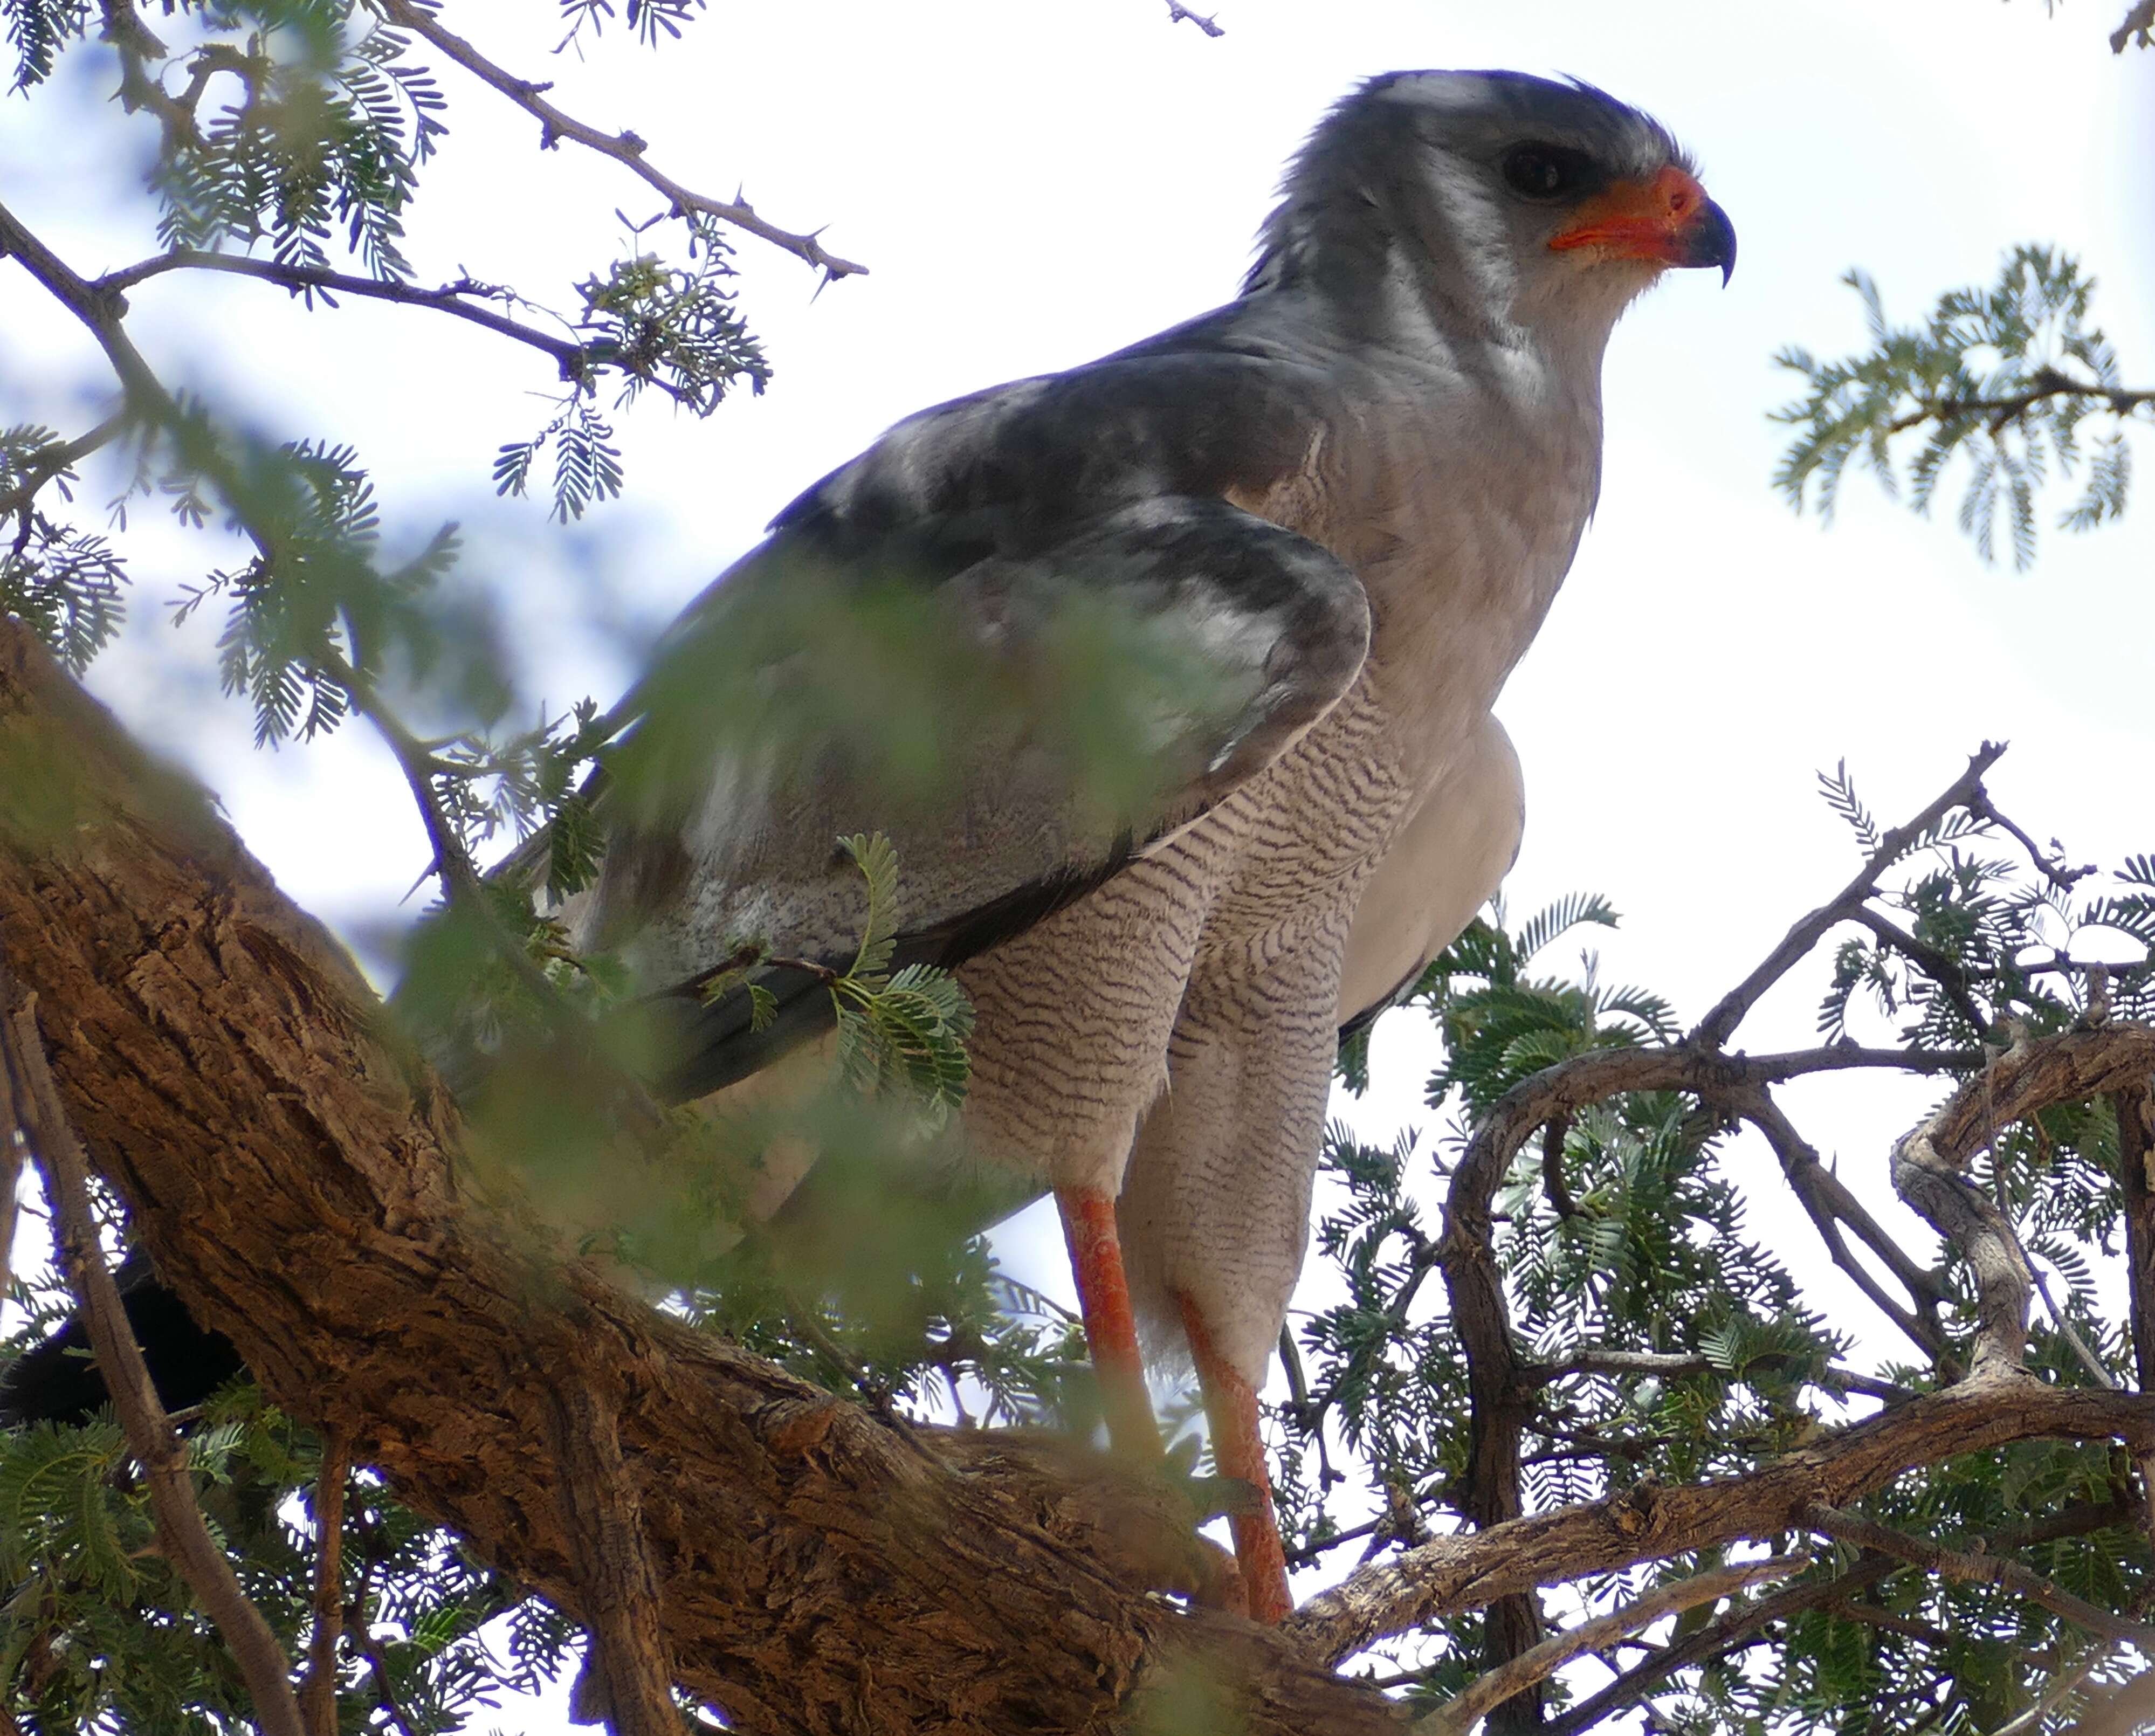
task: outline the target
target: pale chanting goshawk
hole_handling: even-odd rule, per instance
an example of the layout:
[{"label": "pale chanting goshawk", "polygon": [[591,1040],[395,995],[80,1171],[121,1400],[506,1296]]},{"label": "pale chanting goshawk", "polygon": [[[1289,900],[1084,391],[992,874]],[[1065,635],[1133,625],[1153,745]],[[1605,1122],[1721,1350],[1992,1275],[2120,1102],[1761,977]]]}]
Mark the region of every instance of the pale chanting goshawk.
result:
[{"label": "pale chanting goshawk", "polygon": [[[1410,980],[1496,888],[1518,839],[1518,767],[1490,709],[1569,568],[1600,486],[1602,352],[1617,317],[1669,266],[1733,266],[1734,231],[1661,126],[1596,89],[1505,72],[1415,72],[1371,79],[1324,117],[1292,164],[1241,294],[1223,307],[1092,363],[974,394],[911,417],[785,509],[767,539],[689,607],[660,656],[644,720],[616,765],[645,766],[644,796],[617,787],[606,858],[575,938],[622,952],[648,987],[702,982],[751,935],[777,955],[843,965],[865,916],[860,878],[835,840],[879,829],[896,842],[903,878],[898,958],[955,966],[978,1012],[963,1129],[970,1151],[1057,1194],[1116,1447],[1159,1452],[1139,1348],[1195,1358],[1219,1467],[1263,1496],[1233,1527],[1249,1611],[1275,1621],[1290,1607],[1255,1401],[1300,1267],[1339,1028]],[[956,719],[884,719],[940,741],[948,801],[907,798],[834,721],[859,697],[811,691],[832,664],[806,643],[837,597],[882,621],[893,593],[928,611],[924,647]],[[1108,813],[1057,749],[1067,693],[1055,648],[1120,619],[1197,664],[1203,699],[1140,707],[1152,773],[1134,808]],[[807,973],[771,966],[777,1021],[752,1030],[741,991],[699,1013],[677,1095],[724,1088],[829,1026],[830,999]],[[711,693],[704,671],[752,647],[750,692]]]},{"label": "pale chanting goshawk", "polygon": [[[1223,307],[1093,363],[966,397],[912,417],[786,508],[767,538],[683,612],[642,689],[637,726],[610,758],[600,877],[564,914],[578,946],[619,952],[672,1042],[662,1086],[677,1099],[769,1092],[833,1023],[827,971],[852,961],[866,914],[862,878],[837,840],[881,831],[901,865],[897,960],[955,968],[977,1013],[961,1132],[968,1159],[1057,1194],[1115,1447],[1159,1452],[1139,1351],[1195,1361],[1219,1467],[1262,1497],[1232,1523],[1246,1609],[1275,1621],[1290,1607],[1255,1398],[1298,1273],[1339,1031],[1390,1001],[1494,892],[1521,832],[1519,767],[1490,707],[1548,609],[1597,499],[1601,450],[1600,360],[1616,318],[1668,266],[1733,266],[1734,232],[1660,125],[1595,89],[1502,72],[1418,72],[1372,79],[1326,115],[1292,164],[1241,294]],[[763,965],[776,1018],[753,1017],[747,989],[704,992],[746,937],[811,967]],[[811,1150],[769,1160],[750,1208],[778,1210]],[[26,1415],[53,1407],[11,1380],[7,1403]]]}]

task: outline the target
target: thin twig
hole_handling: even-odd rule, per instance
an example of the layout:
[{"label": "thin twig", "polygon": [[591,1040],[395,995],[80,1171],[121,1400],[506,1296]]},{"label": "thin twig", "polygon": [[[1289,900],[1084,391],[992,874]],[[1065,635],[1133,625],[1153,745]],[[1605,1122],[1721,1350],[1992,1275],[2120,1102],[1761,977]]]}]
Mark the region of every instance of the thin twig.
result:
[{"label": "thin twig", "polygon": [[[1920,1270],[1820,1163],[1816,1150],[1800,1134],[1767,1092],[1762,1089],[1733,1095],[1730,1106],[1764,1134],[1792,1187],[1837,1267],[1936,1365],[1949,1374],[1957,1372],[1945,1334],[1936,1316],[1937,1283]],[[1912,1310],[1897,1303],[1849,1248],[1840,1231],[1844,1221],[1857,1230],[1863,1241],[1888,1264],[1915,1303]]]},{"label": "thin twig", "polygon": [[542,351],[555,361],[565,381],[584,381],[592,367],[613,361],[616,346],[610,341],[586,345],[526,325],[471,299],[493,296],[493,287],[466,278],[432,289],[398,281],[232,254],[181,248],[100,277],[92,287],[108,294],[117,294],[156,276],[179,270],[198,270],[248,277],[278,284],[296,294],[345,294],[444,312]]},{"label": "thin twig", "polygon": [[2115,414],[2123,417],[2142,405],[2155,404],[2155,390],[2131,390],[2072,381],[2054,375],[2038,387],[2006,397],[1934,400],[1887,423],[1884,432],[1892,435],[1930,422],[1949,423],[1981,418],[1990,421],[1994,427],[2002,427],[2044,401],[2060,397],[2102,399]]},{"label": "thin twig", "polygon": [[187,1466],[187,1449],[159,1401],[103,1253],[88,1183],[88,1166],[52,1081],[36,1017],[34,996],[22,991],[0,963],[0,1062],[10,1073],[12,1109],[38,1158],[54,1207],[59,1258],[87,1324],[95,1356],[148,1490],[160,1549],[193,1592],[231,1649],[266,1736],[306,1736],[281,1647],[264,1617],[248,1597],[202,1518]]},{"label": "thin twig", "polygon": [[1640,1351],[1587,1344],[1575,1349],[1551,1361],[1521,1364],[1519,1376],[1523,1384],[1544,1385],[1569,1376],[1585,1375],[1679,1378],[1715,1372],[1717,1365],[1710,1358],[1698,1354]]},{"label": "thin twig", "polygon": [[1978,1554],[1953,1550],[1821,1503],[1807,1505],[1801,1517],[1804,1525],[1835,1540],[1891,1556],[1950,1579],[1994,1585],[2026,1598],[2105,1639],[2135,1645],[2146,1655],[2155,1656],[2155,1626],[2116,1615],[2076,1596],[2007,1557],[1987,1553]]},{"label": "thin twig", "polygon": [[[1891,1050],[1838,1043],[1812,1050],[1749,1055],[1677,1045],[1656,1048],[1594,1050],[1554,1064],[1510,1088],[1477,1124],[1461,1165],[1487,1161],[1500,1175],[1527,1139],[1553,1119],[1625,1092],[1682,1090],[1732,1103],[1742,1089],[1830,1071],[1880,1069],[1929,1073],[1970,1071],[1982,1064],[1984,1056],[1974,1051]],[[1936,1283],[1922,1273],[1810,1154],[1819,1191],[1917,1295],[1938,1293]],[[1424,1280],[1438,1263],[1439,1246],[1405,1224],[1395,1226],[1413,1245],[1387,1318],[1395,1330],[1403,1324]],[[1339,1390],[1366,1370],[1390,1336],[1382,1331],[1368,1334],[1308,1412],[1312,1426],[1331,1407]],[[1910,1315],[1907,1329],[1928,1355],[1933,1348]],[[1887,1300],[1881,1304],[1897,1320],[1902,1314]]]},{"label": "thin twig", "polygon": [[1944,953],[1902,930],[1881,914],[1863,904],[1848,912],[1848,918],[1869,929],[1883,944],[1914,963],[1938,986],[1979,1037],[1991,1030],[1993,1022],[1972,997],[1969,975],[1960,964]]},{"label": "thin twig", "polygon": [[1807,1556],[1786,1556],[1725,1566],[1651,1591],[1622,1609],[1585,1621],[1552,1636],[1498,1667],[1484,1673],[1451,1701],[1414,1726],[1411,1736],[1463,1736],[1478,1719],[1580,1655],[1597,1652],[1669,1615],[1720,1599],[1763,1580],[1784,1577],[1809,1564]]},{"label": "thin twig", "polygon": [[2117,1648],[2112,1644],[2098,1643],[2087,1648],[2078,1660],[2055,1675],[2040,1696],[2021,1713],[1993,1732],[1990,1736],[2024,1736],[2043,1727],[2051,1712],[2084,1683],[2088,1677],[2113,1655]]},{"label": "thin twig", "polygon": [[434,16],[412,0],[373,0],[381,14],[397,27],[423,38],[450,59],[542,122],[541,147],[552,148],[564,137],[618,161],[666,197],[677,214],[699,213],[739,228],[786,250],[833,279],[868,272],[865,266],[827,252],[815,233],[799,233],[779,228],[758,215],[745,200],[722,201],[692,191],[646,161],[647,142],[631,131],[610,135],[580,121],[544,98],[551,84],[519,79],[484,55],[472,43],[445,28]]},{"label": "thin twig", "polygon": [[346,1611],[346,1626],[355,1648],[368,1663],[378,1706],[401,1736],[419,1736],[419,1733],[401,1703],[392,1681],[386,1654],[362,1620],[356,1605]]},{"label": "thin twig", "polygon": [[[452,904],[473,917],[500,958],[561,1032],[581,1037],[588,1024],[561,1000],[550,981],[496,912],[465,847],[432,785],[440,763],[379,698],[365,673],[330,646],[314,654],[315,668],[339,687],[391,746],[421,812],[443,884]],[[95,336],[120,379],[132,412],[155,425],[174,428],[184,420],[182,409],[124,330],[125,298],[77,274],[0,205],[0,254],[11,254]],[[201,463],[265,560],[276,560],[279,549],[274,535],[240,510],[246,492],[230,464],[212,453]],[[612,1068],[618,1101],[632,1123],[645,1134],[664,1125],[664,1118],[642,1083],[619,1068]]]},{"label": "thin twig", "polygon": [[[1811,1610],[1840,1602],[1868,1590],[1907,1564],[1892,1557],[1866,1550],[1848,1571],[1833,1579],[1802,1583],[1723,1617],[1709,1627],[1676,1640],[1635,1665],[1616,1679],[1549,1722],[1543,1736],[1579,1736],[1614,1713],[1643,1698],[1676,1672],[1767,1641],[1762,1630]],[[2002,1528],[1988,1539],[1991,1549],[2010,1549],[2096,1532],[2127,1521],[2132,1516],[2129,1503],[2082,1503],[2017,1527]]]},{"label": "thin twig", "polygon": [[27,510],[37,494],[52,481],[70,471],[84,458],[117,438],[127,426],[127,417],[117,414],[108,418],[75,439],[41,453],[27,468],[23,481],[0,497],[0,521]]},{"label": "thin twig", "polygon": [[2116,1376],[2106,1367],[2091,1347],[2087,1344],[2053,1294],[2046,1276],[2030,1257],[2027,1261],[2035,1288],[2060,1334],[2083,1369],[2097,1384],[2115,1390],[2122,1385]]},{"label": "thin twig", "polygon": [[[2033,864],[2056,891],[2069,891],[2079,882],[2097,873],[2093,863],[2075,868],[2067,865],[2061,858],[2040,848],[2026,831],[1996,807],[1985,790],[1968,803],[1968,812],[2011,835],[2023,848]],[[2137,394],[2144,400],[2155,402],[2155,392]]]},{"label": "thin twig", "polygon": [[1759,998],[1839,923],[1852,915],[1876,891],[1878,878],[1922,835],[1948,812],[1982,797],[1982,776],[2005,750],[2004,744],[1984,743],[1958,779],[1907,824],[1887,832],[1859,873],[1835,897],[1799,919],[1763,962],[1707,1014],[1687,1041],[1713,1047],[1724,1044]]},{"label": "thin twig", "polygon": [[337,1736],[338,1649],[343,1608],[341,1551],[346,1488],[351,1468],[349,1440],[342,1430],[332,1426],[325,1434],[313,1501],[317,1539],[308,1667],[299,1699],[310,1736]]},{"label": "thin twig", "polygon": [[1669,1675],[1767,1641],[1760,1630],[1877,1583],[1902,1565],[1889,1558],[1871,1555],[1861,1559],[1854,1568],[1833,1580],[1801,1584],[1733,1611],[1709,1626],[1676,1639],[1652,1653],[1602,1688],[1548,1723],[1544,1736],[1574,1736],[1598,1724],[1611,1713],[1633,1704],[1654,1691]]},{"label": "thin twig", "polygon": [[1185,22],[1194,24],[1208,38],[1219,38],[1226,33],[1223,27],[1218,24],[1213,16],[1199,14],[1175,0],[1166,0],[1170,23]]}]

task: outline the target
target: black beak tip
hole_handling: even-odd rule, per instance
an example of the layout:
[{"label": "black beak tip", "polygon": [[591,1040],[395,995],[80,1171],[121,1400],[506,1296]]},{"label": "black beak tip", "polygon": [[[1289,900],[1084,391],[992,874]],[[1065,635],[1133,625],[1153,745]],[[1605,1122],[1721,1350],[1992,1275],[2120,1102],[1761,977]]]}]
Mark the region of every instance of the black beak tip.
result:
[{"label": "black beak tip", "polygon": [[1737,238],[1733,226],[1725,212],[1715,202],[1708,199],[1702,213],[1697,233],[1697,262],[1702,264],[1719,264],[1722,271],[1724,288],[1733,276],[1738,250]]}]

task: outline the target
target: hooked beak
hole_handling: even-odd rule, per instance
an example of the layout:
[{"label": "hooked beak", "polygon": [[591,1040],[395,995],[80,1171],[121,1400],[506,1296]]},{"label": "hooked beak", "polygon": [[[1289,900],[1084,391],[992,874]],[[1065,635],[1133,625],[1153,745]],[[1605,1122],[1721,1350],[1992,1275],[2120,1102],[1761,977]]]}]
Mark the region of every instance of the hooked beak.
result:
[{"label": "hooked beak", "polygon": [[1720,266],[1725,284],[1732,274],[1738,246],[1733,225],[1722,209],[1707,197],[1700,183],[1685,170],[1670,164],[1648,182],[1619,181],[1579,208],[1574,224],[1550,240],[1553,251],[1593,247],[1607,258],[1645,261],[1674,267]]}]

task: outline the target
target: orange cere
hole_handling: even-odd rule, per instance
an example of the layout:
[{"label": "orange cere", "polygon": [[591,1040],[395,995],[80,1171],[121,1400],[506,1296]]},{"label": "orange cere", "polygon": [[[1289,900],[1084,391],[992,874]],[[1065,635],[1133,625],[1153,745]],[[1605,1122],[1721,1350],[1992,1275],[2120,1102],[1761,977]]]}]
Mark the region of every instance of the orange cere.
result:
[{"label": "orange cere", "polygon": [[1550,240],[1550,248],[1559,251],[1592,247],[1613,257],[1676,265],[1692,264],[1694,233],[1714,207],[1697,177],[1673,163],[1661,169],[1649,181],[1618,181],[1579,207],[1577,223]]}]

